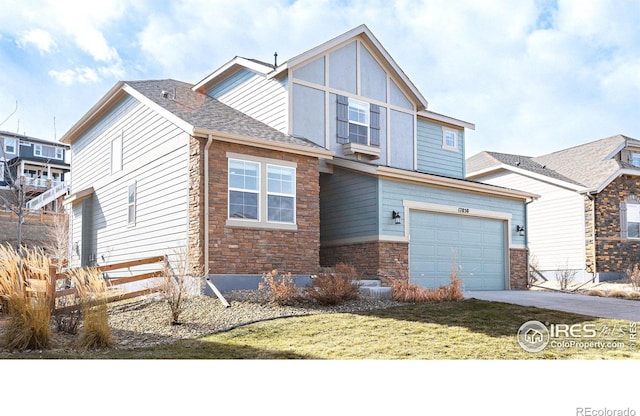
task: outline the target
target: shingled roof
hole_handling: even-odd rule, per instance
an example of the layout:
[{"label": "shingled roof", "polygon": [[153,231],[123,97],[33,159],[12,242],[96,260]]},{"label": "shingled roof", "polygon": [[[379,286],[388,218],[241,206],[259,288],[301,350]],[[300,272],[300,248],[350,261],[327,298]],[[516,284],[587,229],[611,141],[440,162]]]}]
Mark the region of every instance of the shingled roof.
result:
[{"label": "shingled roof", "polygon": [[221,133],[253,138],[280,143],[317,149],[323,149],[314,143],[305,139],[287,135],[239,111],[234,109],[207,95],[192,90],[193,85],[171,79],[162,80],[128,81],[123,82],[128,85],[156,104],[198,129],[207,130]]},{"label": "shingled roof", "polygon": [[473,156],[467,160],[467,171],[470,177],[476,172],[485,171],[503,165],[510,166],[590,189],[596,189],[621,169],[635,169],[640,174],[639,168],[621,160],[617,156],[622,149],[628,146],[640,148],[640,141],[621,135],[616,135],[538,157],[532,157],[485,151]]}]

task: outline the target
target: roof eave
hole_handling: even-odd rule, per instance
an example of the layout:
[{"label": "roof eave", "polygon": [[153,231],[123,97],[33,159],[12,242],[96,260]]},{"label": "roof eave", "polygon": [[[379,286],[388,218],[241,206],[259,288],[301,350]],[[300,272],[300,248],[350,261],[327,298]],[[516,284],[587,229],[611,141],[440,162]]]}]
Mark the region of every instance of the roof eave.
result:
[{"label": "roof eave", "polygon": [[229,74],[237,71],[242,68],[246,68],[264,75],[274,72],[273,67],[266,65],[237,56],[232,59],[210,74],[192,87],[192,91],[197,91],[204,92],[209,89],[221,79],[224,79]]},{"label": "roof eave", "polygon": [[483,194],[487,194],[500,197],[527,201],[539,199],[540,195],[528,192],[499,187],[497,186],[453,178],[444,177],[421,172],[410,171],[384,166],[364,165],[360,162],[341,159],[334,159],[328,163],[344,168],[359,171],[363,173],[383,177],[387,179],[421,183],[437,187],[460,190],[459,191]]},{"label": "roof eave", "polygon": [[215,140],[251,146],[270,150],[315,157],[319,159],[332,159],[336,153],[322,148],[316,148],[286,143],[282,143],[274,141],[239,135],[201,128],[195,128],[193,134],[195,136],[206,138],[210,136]]},{"label": "roof eave", "polygon": [[113,105],[124,93],[122,89],[124,83],[123,81],[119,81],[88,111],[83,115],[81,119],[72,126],[63,136],[60,140],[61,143],[71,144],[84,130],[88,126],[103,114],[110,109]]},{"label": "roof eave", "polygon": [[422,110],[418,112],[418,116],[421,117],[436,121],[441,122],[455,126],[468,129],[475,130],[475,124],[454,118],[427,110]]}]

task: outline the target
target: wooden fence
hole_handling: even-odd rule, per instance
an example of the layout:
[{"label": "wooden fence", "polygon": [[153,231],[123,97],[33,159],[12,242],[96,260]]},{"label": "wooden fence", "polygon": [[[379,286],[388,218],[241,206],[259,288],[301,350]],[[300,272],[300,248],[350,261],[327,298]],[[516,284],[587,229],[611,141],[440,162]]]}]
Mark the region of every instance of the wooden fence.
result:
[{"label": "wooden fence", "polygon": [[[56,222],[59,217],[65,216],[68,214],[50,211],[40,210],[33,211],[28,211],[24,216],[24,222],[47,224],[52,224]],[[18,221],[18,216],[12,211],[0,210],[0,220],[3,219],[10,221]]]},{"label": "wooden fence", "polygon": [[[60,310],[65,308],[56,308],[56,299],[76,294],[77,290],[73,287],[65,289],[56,289],[58,280],[69,279],[71,272],[58,272],[58,265],[51,265],[49,269],[47,279],[29,279],[28,285],[30,292],[41,293],[49,293],[52,304],[52,309]],[[109,291],[113,293],[108,295],[107,302],[112,302],[127,299],[161,291],[163,285],[159,285],[145,289],[128,292],[123,291],[119,286],[129,283],[142,281],[163,276],[163,269],[154,271],[143,273],[137,275],[106,280]],[[143,265],[158,263],[163,266],[167,260],[166,256],[156,256],[147,258],[93,267],[91,269],[96,270],[100,273]]]}]

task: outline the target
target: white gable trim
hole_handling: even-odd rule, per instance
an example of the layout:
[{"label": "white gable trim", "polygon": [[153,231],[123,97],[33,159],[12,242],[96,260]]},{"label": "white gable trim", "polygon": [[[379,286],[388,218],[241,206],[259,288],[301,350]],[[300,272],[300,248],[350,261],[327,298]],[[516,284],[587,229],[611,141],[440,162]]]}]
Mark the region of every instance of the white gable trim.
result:
[{"label": "white gable trim", "polygon": [[590,193],[599,193],[603,191],[606,187],[619,177],[623,175],[636,176],[640,176],[640,170],[628,169],[620,169],[613,174],[602,183],[599,187],[595,189],[589,190]]},{"label": "white gable trim", "polygon": [[386,65],[390,70],[390,75],[402,82],[420,104],[419,107],[426,109],[429,103],[382,45],[375,37],[366,25],[361,25],[355,28],[290,59],[282,65],[278,66],[275,71],[269,74],[269,77],[274,77],[287,70],[301,64],[312,61],[318,57],[351,41],[355,38],[360,37],[364,40],[370,52],[374,55],[379,54],[385,61]]},{"label": "white gable trim", "polygon": [[241,68],[245,68],[261,74],[265,76],[273,71],[273,67],[240,57],[234,57],[234,58],[219,68],[192,87],[193,91],[209,90],[219,79],[225,79],[227,74],[235,72]]},{"label": "white gable trim", "polygon": [[161,106],[157,104],[142,94],[132,87],[127,84],[125,84],[122,89],[134,98],[153,110],[172,123],[191,135],[193,135],[194,130],[194,126],[175,115]]},{"label": "white gable trim", "polygon": [[578,192],[586,192],[588,188],[568,182],[553,178],[540,174],[506,164],[500,164],[495,166],[472,172],[467,174],[466,178],[468,179],[481,181],[483,176],[502,170],[506,170],[524,176],[528,177],[557,186]]}]

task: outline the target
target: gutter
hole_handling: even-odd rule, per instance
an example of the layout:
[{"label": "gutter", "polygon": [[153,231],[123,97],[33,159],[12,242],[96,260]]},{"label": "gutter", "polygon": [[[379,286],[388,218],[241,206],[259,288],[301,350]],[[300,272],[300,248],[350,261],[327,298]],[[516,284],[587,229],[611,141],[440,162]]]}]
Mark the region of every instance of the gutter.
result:
[{"label": "gutter", "polygon": [[204,269],[206,276],[206,283],[212,290],[223,304],[225,307],[229,307],[230,305],[217,288],[210,280],[208,276],[209,274],[209,185],[208,187],[209,179],[209,149],[213,141],[213,134],[208,134],[204,152],[204,232],[204,262],[205,266]]}]

